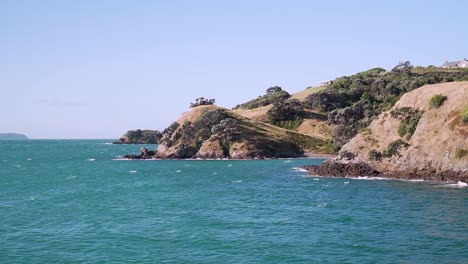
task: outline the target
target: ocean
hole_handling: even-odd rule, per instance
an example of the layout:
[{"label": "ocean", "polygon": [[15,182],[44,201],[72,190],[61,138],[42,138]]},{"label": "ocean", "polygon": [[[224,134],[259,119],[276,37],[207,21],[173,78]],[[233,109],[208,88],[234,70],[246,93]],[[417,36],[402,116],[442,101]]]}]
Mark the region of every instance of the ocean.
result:
[{"label": "ocean", "polygon": [[21,140],[15,141],[0,141],[0,263],[468,263],[468,188],[455,184],[385,180],[328,178],[311,177],[299,169],[302,165],[322,163],[323,159],[290,159],[242,161],[160,160],[141,161],[119,159],[123,154],[138,153],[141,145],[111,145],[109,140]]}]

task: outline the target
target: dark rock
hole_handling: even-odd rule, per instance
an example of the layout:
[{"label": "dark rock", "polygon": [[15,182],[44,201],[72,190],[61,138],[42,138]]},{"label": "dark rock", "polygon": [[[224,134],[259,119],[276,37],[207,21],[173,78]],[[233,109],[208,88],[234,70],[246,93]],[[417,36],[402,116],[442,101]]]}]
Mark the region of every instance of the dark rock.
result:
[{"label": "dark rock", "polygon": [[154,151],[148,150],[147,148],[143,147],[141,149],[140,155],[131,154],[127,155],[124,155],[123,158],[128,159],[151,159],[155,158],[155,156],[156,152]]},{"label": "dark rock", "polygon": [[460,181],[464,182],[468,182],[468,171],[456,171],[450,170],[438,171],[433,168],[429,168],[421,170],[412,169],[391,171],[378,171],[369,164],[362,162],[350,163],[339,162],[335,160],[327,160],[321,166],[312,165],[302,167],[308,171],[309,175],[313,175],[335,177],[346,177],[369,176],[379,176],[392,179],[413,180],[441,181],[444,182],[456,182]]},{"label": "dark rock", "polygon": [[377,176],[381,174],[381,173],[371,166],[369,164],[361,162],[357,163],[347,163],[337,162],[333,160],[327,160],[319,166],[313,165],[302,167],[308,171],[310,175],[326,176],[337,177],[345,177],[352,176],[350,177],[363,176]]}]

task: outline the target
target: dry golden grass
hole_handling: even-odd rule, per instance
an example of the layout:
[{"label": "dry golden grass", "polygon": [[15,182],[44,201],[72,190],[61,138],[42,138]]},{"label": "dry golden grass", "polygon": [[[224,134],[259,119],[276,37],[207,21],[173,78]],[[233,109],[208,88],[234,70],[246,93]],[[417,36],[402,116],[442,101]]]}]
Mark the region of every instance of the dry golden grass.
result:
[{"label": "dry golden grass", "polygon": [[291,98],[293,99],[297,99],[300,101],[304,101],[307,96],[314,93],[318,92],[325,89],[327,87],[323,86],[319,86],[317,87],[309,87],[306,89],[297,93],[293,94],[292,94]]},{"label": "dry golden grass", "polygon": [[240,115],[253,120],[261,121],[265,122],[267,121],[267,117],[266,113],[271,109],[272,105],[268,105],[266,106],[253,109],[239,109],[233,110],[233,112]]}]

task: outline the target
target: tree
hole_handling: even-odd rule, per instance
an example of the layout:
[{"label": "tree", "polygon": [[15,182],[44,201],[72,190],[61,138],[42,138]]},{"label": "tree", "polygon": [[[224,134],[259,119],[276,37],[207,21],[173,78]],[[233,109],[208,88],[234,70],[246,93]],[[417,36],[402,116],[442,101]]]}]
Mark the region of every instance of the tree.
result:
[{"label": "tree", "polygon": [[282,101],[275,103],[271,109],[267,112],[267,115],[271,122],[275,123],[276,122],[281,121],[294,120],[299,119],[303,112],[303,107],[301,102],[299,100],[295,99],[290,99],[288,100]]},{"label": "tree", "polygon": [[268,95],[280,92],[282,91],[282,88],[278,86],[274,86],[272,87],[271,87],[266,90],[266,94]]},{"label": "tree", "polygon": [[412,69],[413,69],[413,65],[409,62],[411,61],[403,61],[405,62],[401,62],[392,69],[392,72],[397,73],[410,74]]},{"label": "tree", "polygon": [[196,99],[195,102],[190,104],[190,108],[192,108],[203,105],[213,105],[215,103],[215,99],[205,99],[204,97],[200,97]]}]

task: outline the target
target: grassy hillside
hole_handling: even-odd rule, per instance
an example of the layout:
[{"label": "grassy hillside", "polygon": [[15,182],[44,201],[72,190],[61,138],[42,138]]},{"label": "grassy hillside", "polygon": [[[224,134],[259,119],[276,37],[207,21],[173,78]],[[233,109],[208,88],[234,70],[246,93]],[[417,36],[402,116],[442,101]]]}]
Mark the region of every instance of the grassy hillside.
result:
[{"label": "grassy hillside", "polygon": [[[383,113],[342,148],[341,152],[342,156],[349,157],[370,164],[380,171],[417,170],[425,170],[442,171],[446,170],[463,171],[468,175],[467,167],[468,161],[468,122],[463,122],[463,112],[468,106],[468,82],[455,82],[442,84],[428,85],[407,93],[388,111]],[[431,100],[442,95],[446,98],[438,107],[432,107]]]},{"label": "grassy hillside", "polygon": [[161,158],[237,158],[241,159],[248,158],[291,157],[301,156],[307,153],[316,153],[328,154],[334,151],[327,140],[311,137],[245,117],[230,110],[214,106],[199,106],[184,114],[172,125],[163,132],[163,136],[158,147],[157,155]]}]

